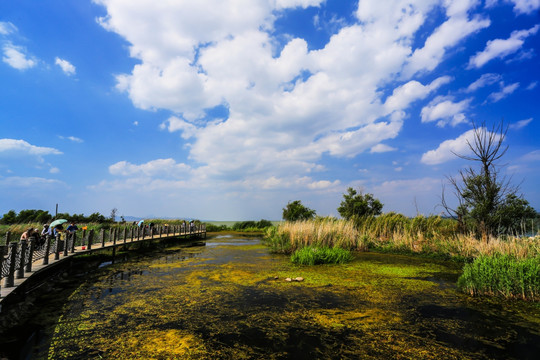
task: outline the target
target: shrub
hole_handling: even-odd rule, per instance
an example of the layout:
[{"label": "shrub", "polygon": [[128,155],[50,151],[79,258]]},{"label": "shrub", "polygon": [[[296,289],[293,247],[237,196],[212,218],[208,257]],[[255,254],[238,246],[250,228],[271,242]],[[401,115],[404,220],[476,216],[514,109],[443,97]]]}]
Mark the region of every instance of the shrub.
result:
[{"label": "shrub", "polygon": [[308,246],[294,252],[291,256],[291,262],[304,265],[333,264],[342,264],[350,261],[353,257],[350,251],[342,248],[318,247],[314,247]]}]

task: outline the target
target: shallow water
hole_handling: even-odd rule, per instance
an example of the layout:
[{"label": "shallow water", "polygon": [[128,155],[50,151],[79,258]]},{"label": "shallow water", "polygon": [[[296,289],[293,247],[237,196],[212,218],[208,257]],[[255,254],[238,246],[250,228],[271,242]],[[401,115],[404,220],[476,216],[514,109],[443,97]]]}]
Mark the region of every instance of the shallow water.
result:
[{"label": "shallow water", "polygon": [[[43,303],[43,311],[60,311],[56,322],[41,338],[31,357],[35,358],[70,359],[399,359],[536,359],[540,351],[540,306],[528,302],[472,298],[457,291],[455,285],[460,270],[453,264],[416,257],[361,252],[347,265],[300,266],[291,264],[286,256],[270,254],[258,239],[241,239],[233,237],[218,237],[198,246],[170,248],[160,256],[110,265],[97,270],[69,295],[62,309],[49,309]],[[303,277],[303,282],[286,282],[287,278]]]}]

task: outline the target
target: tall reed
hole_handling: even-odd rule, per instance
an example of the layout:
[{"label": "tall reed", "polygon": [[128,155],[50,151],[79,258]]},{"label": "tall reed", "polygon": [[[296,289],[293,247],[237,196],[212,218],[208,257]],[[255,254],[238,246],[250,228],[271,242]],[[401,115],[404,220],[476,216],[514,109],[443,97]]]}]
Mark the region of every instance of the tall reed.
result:
[{"label": "tall reed", "polygon": [[532,300],[540,300],[540,258],[536,257],[525,259],[518,259],[509,255],[498,255],[486,256],[482,255],[473,262],[465,265],[462,276],[458,279],[458,286],[464,291],[474,295],[495,295],[510,298],[514,297]]},{"label": "tall reed", "polygon": [[267,233],[266,242],[274,252],[285,253],[291,253],[298,249],[308,246],[323,247],[336,247],[351,250],[355,250],[360,251],[367,250],[367,244],[352,222],[348,221],[331,218],[320,218],[315,220],[311,220],[294,222],[286,222],[275,228],[270,228]]}]

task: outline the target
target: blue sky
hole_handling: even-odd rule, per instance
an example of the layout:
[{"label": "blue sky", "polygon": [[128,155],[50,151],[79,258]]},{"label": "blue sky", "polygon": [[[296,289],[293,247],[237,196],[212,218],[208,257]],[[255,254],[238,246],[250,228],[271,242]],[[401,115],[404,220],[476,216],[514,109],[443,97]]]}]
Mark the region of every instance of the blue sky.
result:
[{"label": "blue sky", "polygon": [[539,100],[540,0],[418,0],[325,0],[148,0],[0,1],[0,213],[25,209],[44,209],[53,213],[57,203],[61,212],[108,215],[116,207],[120,216],[190,217],[211,220],[279,219],[287,201],[300,200],[321,215],[338,215],[336,210],[348,186],[373,194],[384,203],[383,211],[396,211],[408,215],[441,213],[440,196],[445,179],[469,164],[451,152],[467,154],[466,142],[471,136],[472,122],[494,124],[502,119],[509,125],[504,173],[512,178],[531,205],[540,211],[540,117]]}]

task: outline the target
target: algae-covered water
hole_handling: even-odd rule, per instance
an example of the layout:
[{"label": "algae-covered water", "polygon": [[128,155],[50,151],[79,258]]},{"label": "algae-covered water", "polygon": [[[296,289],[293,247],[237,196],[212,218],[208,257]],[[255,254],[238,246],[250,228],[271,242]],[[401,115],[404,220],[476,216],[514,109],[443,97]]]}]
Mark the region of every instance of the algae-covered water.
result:
[{"label": "algae-covered water", "polygon": [[[273,255],[256,239],[217,237],[198,246],[169,248],[160,255],[102,267],[90,275],[71,293],[61,309],[49,309],[43,303],[43,312],[54,311],[56,320],[33,351],[32,358],[67,359],[470,359],[537,359],[540,352],[540,306],[528,302],[472,298],[458,292],[455,285],[460,269],[454,264],[417,257],[359,252],[348,265],[294,266],[284,255]],[[302,276],[303,281],[284,281]]]}]

